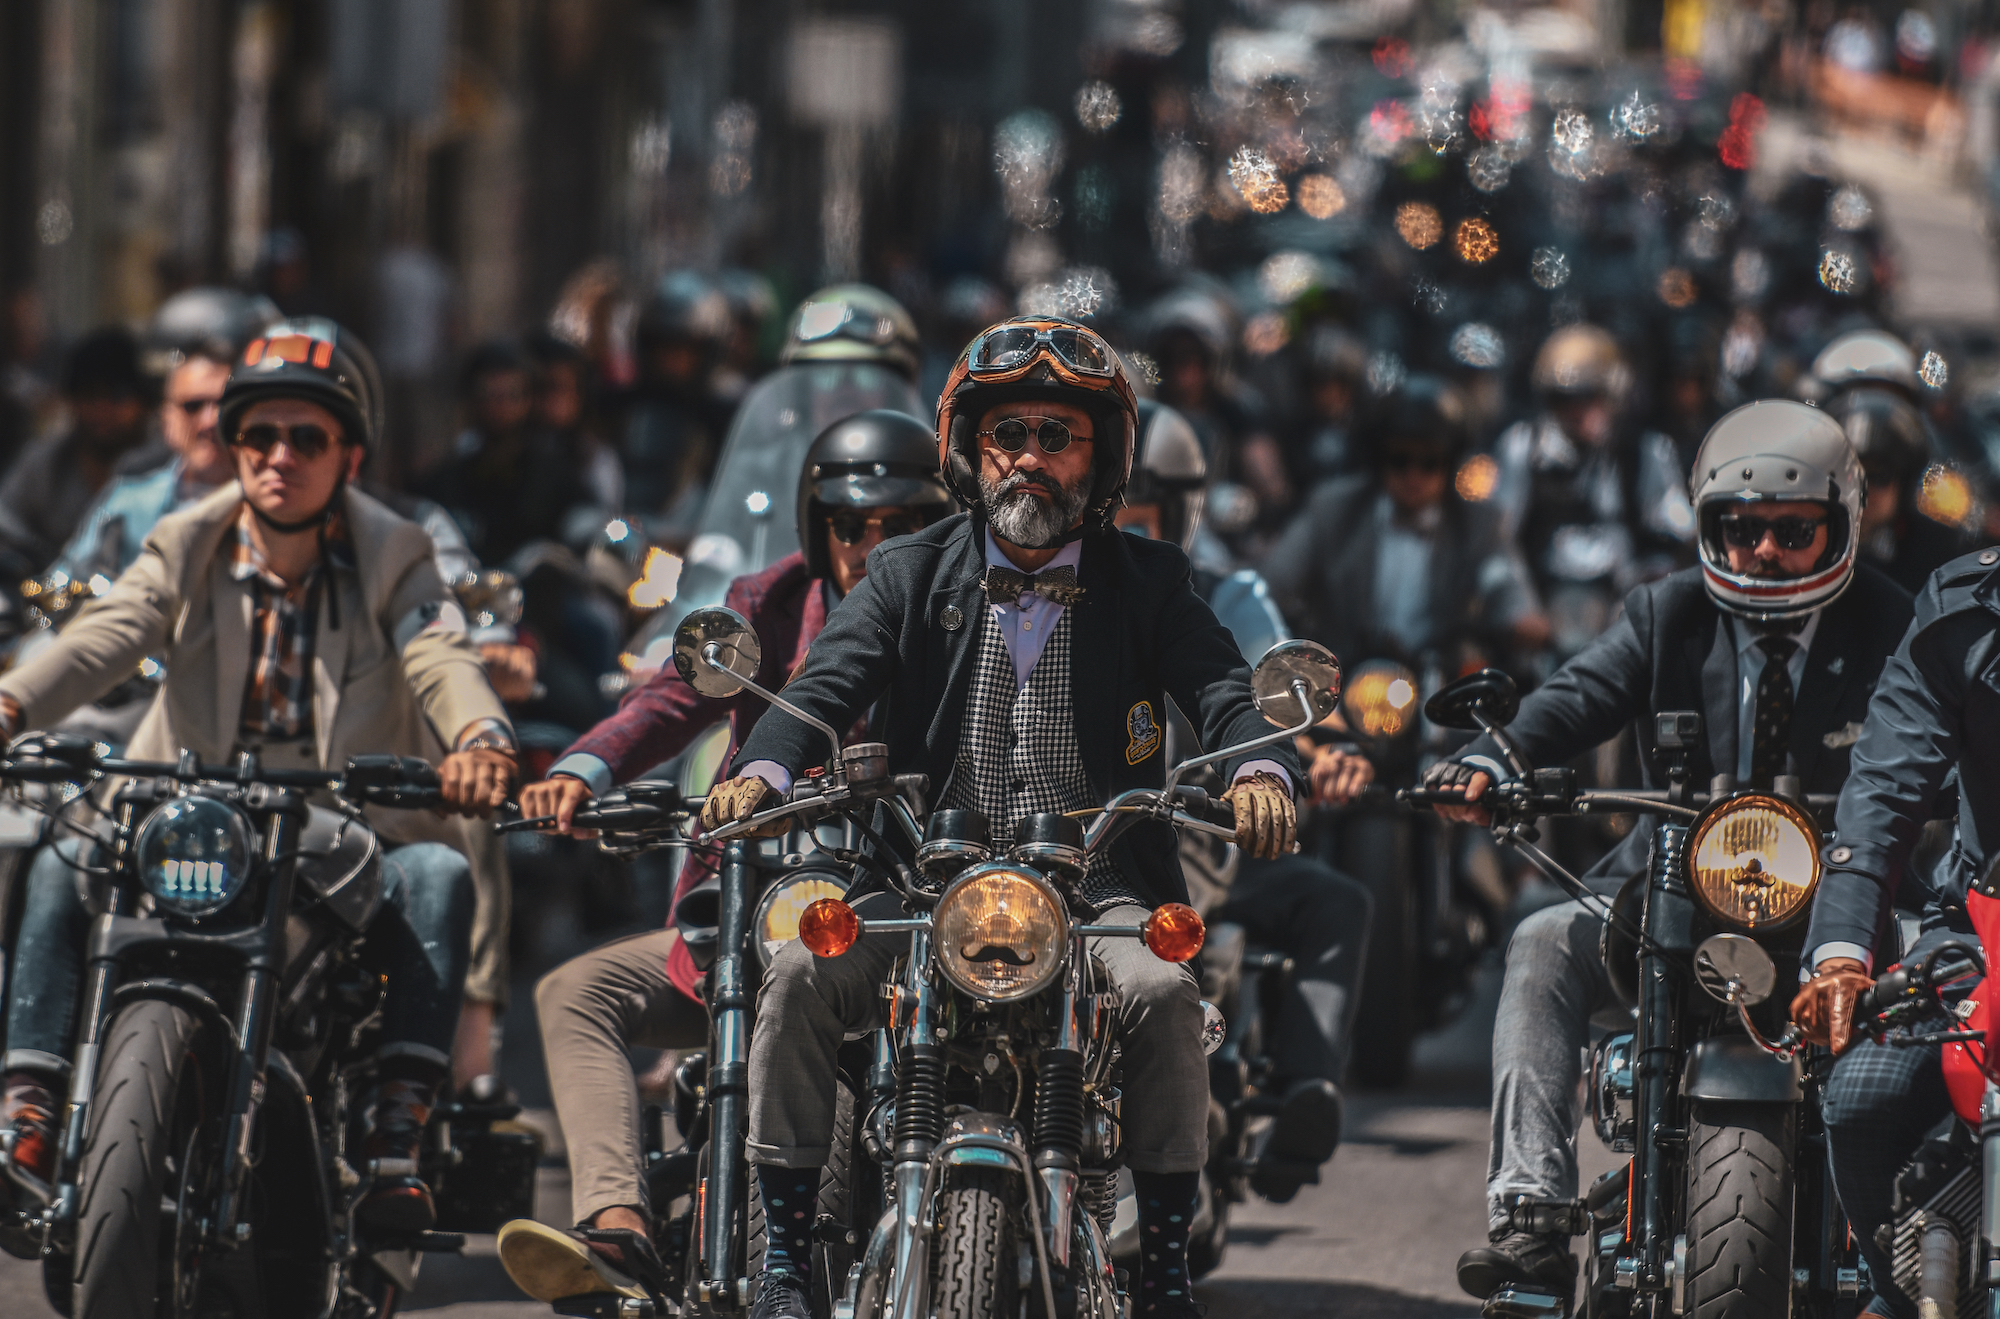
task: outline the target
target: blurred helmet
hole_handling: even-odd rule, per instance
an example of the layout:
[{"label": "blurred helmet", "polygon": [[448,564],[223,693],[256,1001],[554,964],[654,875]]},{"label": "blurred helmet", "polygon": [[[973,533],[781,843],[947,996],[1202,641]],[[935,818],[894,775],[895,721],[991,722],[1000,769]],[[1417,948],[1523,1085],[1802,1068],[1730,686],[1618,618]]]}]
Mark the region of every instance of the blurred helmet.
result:
[{"label": "blurred helmet", "polygon": [[1928,432],[1922,415],[1909,399],[1894,389],[1873,383],[1843,390],[1828,403],[1824,410],[1840,424],[1871,483],[1900,486],[1918,476],[1930,458]]},{"label": "blurred helmet", "polygon": [[655,285],[642,306],[635,331],[641,346],[650,346],[664,340],[689,340],[710,346],[717,344],[730,332],[730,310],[728,301],[712,280],[698,272],[686,269],[667,272]]},{"label": "blurred helmet", "polygon": [[380,434],[383,417],[381,384],[372,356],[358,338],[329,319],[303,317],[281,321],[269,327],[241,353],[226,385],[220,403],[220,434],[228,440],[236,435],[243,413],[252,404],[265,399],[294,398],[320,404],[340,421],[346,442],[371,448]]},{"label": "blurred helmet", "polygon": [[938,470],[936,436],[920,419],[893,410],[879,409],[856,414],[831,425],[812,442],[801,471],[797,499],[798,535],[810,574],[821,579],[831,576],[824,526],[830,514],[844,508],[907,507],[923,513],[926,524],[950,513],[953,501]]},{"label": "blurred helmet", "polygon": [[[1845,590],[1853,576],[1864,481],[1860,463],[1840,424],[1821,410],[1789,400],[1764,400],[1740,406],[1719,420],[1703,441],[1690,480],[1699,529],[1699,548],[1704,584],[1717,606],[1753,621],[1775,621],[1801,616],[1831,602]],[[1735,574],[1730,568],[1720,522],[1732,504],[1808,500],[1824,504],[1829,514],[1828,545],[1823,558],[1801,577],[1783,580]]]},{"label": "blurred helmet", "polygon": [[1912,397],[1920,386],[1916,358],[1912,349],[1897,336],[1881,329],[1865,329],[1848,332],[1837,337],[1823,349],[1813,363],[1812,373],[1828,390],[1837,391],[1865,384],[1890,386]]},{"label": "blurred helmet", "polygon": [[866,284],[847,284],[825,287],[808,296],[793,313],[780,362],[872,362],[887,366],[913,379],[917,373],[920,343],[915,321],[899,302],[880,290]]},{"label": "blurred helmet", "polygon": [[769,280],[756,272],[739,268],[727,268],[717,276],[717,284],[724,297],[733,316],[745,324],[760,326],[776,315],[779,309],[777,295]]},{"label": "blurred helmet", "polygon": [[1137,401],[1137,448],[1123,502],[1129,506],[1152,504],[1160,509],[1160,538],[1190,550],[1201,521],[1207,481],[1207,464],[1201,443],[1191,424],[1173,408],[1150,398]]},{"label": "blurred helmet", "polygon": [[1055,316],[1022,316],[998,323],[979,333],[959,356],[940,395],[936,429],[939,464],[961,505],[985,515],[979,483],[978,426],[985,412],[996,405],[1025,400],[1043,400],[1081,407],[1092,416],[1094,478],[1081,529],[1085,532],[1105,530],[1130,477],[1136,436],[1136,397],[1118,356],[1092,328]]},{"label": "blurred helmet", "polygon": [[151,399],[155,382],[141,368],[139,342],[126,328],[114,325],[92,330],[77,341],[65,356],[62,373],[62,392],[72,397],[99,396],[119,396]]},{"label": "blurred helmet", "polygon": [[1236,333],[1237,319],[1233,309],[1221,294],[1199,286],[1183,288],[1168,294],[1152,308],[1146,319],[1148,345],[1156,357],[1173,348],[1173,340],[1192,341],[1200,347],[1212,366],[1219,367],[1228,362]]},{"label": "blurred helmet", "polygon": [[1338,326],[1321,324],[1312,331],[1305,343],[1304,364],[1306,377],[1313,382],[1340,380],[1356,386],[1365,379],[1369,357],[1368,347],[1359,337]]},{"label": "blurred helmet", "polygon": [[1446,460],[1455,460],[1467,444],[1466,409],[1462,395],[1448,381],[1432,374],[1411,375],[1390,391],[1372,401],[1362,421],[1371,462],[1378,466],[1394,447],[1414,443],[1437,447]]},{"label": "blurred helmet", "polygon": [[284,318],[282,312],[268,297],[224,287],[198,287],[175,294],[162,303],[149,322],[144,335],[143,365],[149,374],[163,376],[175,369],[189,356],[199,352],[232,364],[242,349],[266,327]]},{"label": "blurred helmet", "polygon": [[1532,368],[1531,383],[1538,393],[1549,396],[1583,396],[1621,393],[1627,382],[1626,367],[1616,341],[1609,332],[1595,325],[1576,323],[1557,330],[1541,345]]}]

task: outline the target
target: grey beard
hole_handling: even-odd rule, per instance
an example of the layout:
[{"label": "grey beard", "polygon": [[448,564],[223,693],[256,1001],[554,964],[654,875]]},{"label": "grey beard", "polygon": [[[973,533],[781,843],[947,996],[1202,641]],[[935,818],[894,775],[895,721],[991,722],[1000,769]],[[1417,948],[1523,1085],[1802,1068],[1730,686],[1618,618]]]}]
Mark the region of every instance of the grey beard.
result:
[{"label": "grey beard", "polygon": [[1011,477],[997,483],[988,481],[982,474],[979,486],[989,522],[996,535],[1012,544],[1028,549],[1052,548],[1076,524],[1086,505],[1089,491],[1086,483],[1060,488],[1053,497],[1045,500],[1025,489],[1021,477]]}]

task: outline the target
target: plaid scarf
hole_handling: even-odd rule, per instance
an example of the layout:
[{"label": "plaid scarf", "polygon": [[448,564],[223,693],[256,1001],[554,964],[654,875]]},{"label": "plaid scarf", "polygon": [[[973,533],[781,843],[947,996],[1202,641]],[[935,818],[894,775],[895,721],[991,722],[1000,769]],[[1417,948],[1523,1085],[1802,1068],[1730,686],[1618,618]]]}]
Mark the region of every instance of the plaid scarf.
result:
[{"label": "plaid scarf", "polygon": [[290,585],[273,572],[252,538],[252,511],[244,504],[227,550],[231,578],[250,583],[254,606],[250,646],[251,658],[241,709],[238,738],[246,744],[299,740],[313,735],[311,667],[320,602],[326,589],[336,589],[327,579],[327,567],[352,572],[356,562],[342,515],[336,512],[325,528],[326,554],[297,585]]}]

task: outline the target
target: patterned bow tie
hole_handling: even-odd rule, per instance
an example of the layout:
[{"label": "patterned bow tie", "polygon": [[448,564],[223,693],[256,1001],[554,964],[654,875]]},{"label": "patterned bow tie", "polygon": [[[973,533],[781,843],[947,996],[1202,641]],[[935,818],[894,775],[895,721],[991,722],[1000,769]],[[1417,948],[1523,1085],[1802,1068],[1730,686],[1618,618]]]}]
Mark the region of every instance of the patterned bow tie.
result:
[{"label": "patterned bow tie", "polygon": [[1028,574],[1000,566],[989,566],[981,583],[990,602],[1000,604],[1015,604],[1023,593],[1034,593],[1059,606],[1070,607],[1081,601],[1086,591],[1076,583],[1075,569],[1068,566],[1051,567],[1038,574]]}]

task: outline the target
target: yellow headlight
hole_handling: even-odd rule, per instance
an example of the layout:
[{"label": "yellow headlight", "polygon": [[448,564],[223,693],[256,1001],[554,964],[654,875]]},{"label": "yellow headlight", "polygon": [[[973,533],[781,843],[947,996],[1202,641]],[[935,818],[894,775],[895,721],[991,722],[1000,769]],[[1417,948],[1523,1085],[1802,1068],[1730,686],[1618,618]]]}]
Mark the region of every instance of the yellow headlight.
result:
[{"label": "yellow headlight", "polygon": [[767,889],[758,906],[753,925],[761,963],[767,966],[782,946],[798,937],[801,917],[805,909],[814,902],[825,898],[842,898],[847,885],[825,872],[804,871],[780,880]]},{"label": "yellow headlight", "polygon": [[1003,1001],[1028,997],[1049,985],[1062,970],[1069,924],[1060,899],[1039,876],[1016,866],[993,864],[968,869],[944,894],[933,913],[933,940],[940,965],[954,985],[984,1000]]},{"label": "yellow headlight", "polygon": [[1415,718],[1418,696],[1416,677],[1409,669],[1392,661],[1376,660],[1360,665],[1346,683],[1343,702],[1348,723],[1358,734],[1370,738],[1393,738],[1411,725]]},{"label": "yellow headlight", "polygon": [[1793,804],[1774,797],[1752,795],[1732,799],[1698,822],[1689,845],[1688,869],[1692,888],[1701,904],[1719,921],[1748,930],[1777,927],[1804,913],[1821,875],[1818,831],[1809,816]]}]

